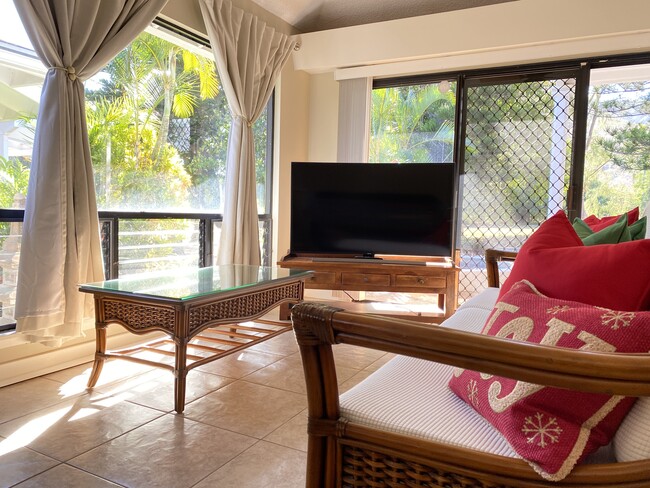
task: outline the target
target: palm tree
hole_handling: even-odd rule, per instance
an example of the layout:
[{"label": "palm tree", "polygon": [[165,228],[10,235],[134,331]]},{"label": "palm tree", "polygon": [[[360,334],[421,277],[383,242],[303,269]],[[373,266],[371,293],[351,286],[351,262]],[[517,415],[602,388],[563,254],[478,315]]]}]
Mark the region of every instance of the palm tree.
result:
[{"label": "palm tree", "polygon": [[115,58],[104,71],[109,75],[109,79],[102,81],[103,89],[96,94],[114,100],[122,98],[121,103],[130,108],[133,116],[132,121],[137,135],[145,126],[156,130],[157,138],[150,155],[151,160],[159,161],[168,138],[171,115],[182,118],[191,117],[199,99],[215,98],[219,92],[219,84],[214,61],[196,54],[172,43],[148,33],[143,33]]},{"label": "palm tree", "polygon": [[441,160],[439,146],[444,145],[453,146],[454,95],[453,90],[441,94],[437,84],[420,85],[373,90],[372,95],[372,103],[370,161],[430,162]]}]

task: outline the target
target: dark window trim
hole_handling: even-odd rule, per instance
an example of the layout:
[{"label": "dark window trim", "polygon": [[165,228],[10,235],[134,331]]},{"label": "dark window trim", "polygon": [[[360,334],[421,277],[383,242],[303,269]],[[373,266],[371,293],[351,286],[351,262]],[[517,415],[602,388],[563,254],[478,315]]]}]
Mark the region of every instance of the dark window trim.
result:
[{"label": "dark window trim", "polygon": [[186,39],[194,42],[208,48],[211,48],[210,40],[207,37],[185,28],[176,23],[161,17],[156,17],[152,23],[157,26],[161,27]]}]

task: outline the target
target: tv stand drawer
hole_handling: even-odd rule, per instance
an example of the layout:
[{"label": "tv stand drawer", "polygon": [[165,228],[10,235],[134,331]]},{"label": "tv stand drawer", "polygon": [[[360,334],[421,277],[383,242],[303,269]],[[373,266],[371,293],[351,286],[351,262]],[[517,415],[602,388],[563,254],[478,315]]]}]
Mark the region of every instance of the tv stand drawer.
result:
[{"label": "tv stand drawer", "polygon": [[341,281],[342,285],[371,285],[390,286],[390,274],[361,273],[342,273]]},{"label": "tv stand drawer", "polygon": [[331,285],[336,284],[337,280],[336,272],[316,272],[306,279],[306,285],[312,284],[325,285]]},{"label": "tv stand drawer", "polygon": [[446,288],[446,280],[444,277],[412,275],[396,275],[395,280],[396,286],[418,287],[427,288]]}]

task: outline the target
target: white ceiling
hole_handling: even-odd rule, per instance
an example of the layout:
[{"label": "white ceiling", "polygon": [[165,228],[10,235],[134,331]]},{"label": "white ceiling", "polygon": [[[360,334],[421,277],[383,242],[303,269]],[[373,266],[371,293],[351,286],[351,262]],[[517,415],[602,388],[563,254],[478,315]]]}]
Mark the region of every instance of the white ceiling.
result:
[{"label": "white ceiling", "polygon": [[494,4],[502,3],[516,0],[252,0],[258,5],[296,28],[303,33],[364,24],[417,16],[471,8]]}]

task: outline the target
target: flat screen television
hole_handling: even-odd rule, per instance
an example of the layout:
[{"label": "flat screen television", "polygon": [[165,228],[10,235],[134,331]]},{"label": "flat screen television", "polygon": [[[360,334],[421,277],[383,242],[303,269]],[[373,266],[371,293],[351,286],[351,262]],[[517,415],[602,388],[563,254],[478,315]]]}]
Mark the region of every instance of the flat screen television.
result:
[{"label": "flat screen television", "polygon": [[328,254],[358,257],[372,257],[376,254],[431,256],[452,256],[452,226],[454,202],[454,168],[452,163],[321,163],[293,162],[291,172],[291,201],[290,252],[294,254]]}]

